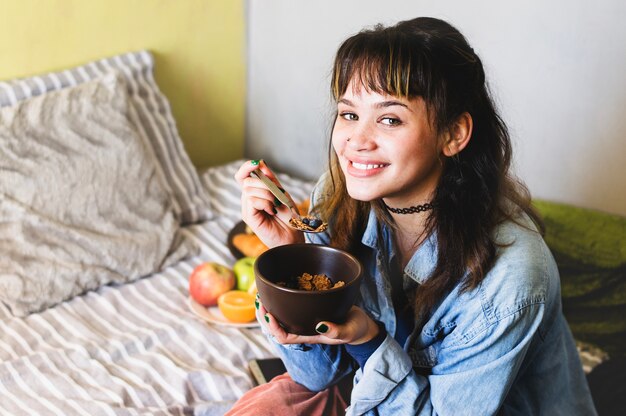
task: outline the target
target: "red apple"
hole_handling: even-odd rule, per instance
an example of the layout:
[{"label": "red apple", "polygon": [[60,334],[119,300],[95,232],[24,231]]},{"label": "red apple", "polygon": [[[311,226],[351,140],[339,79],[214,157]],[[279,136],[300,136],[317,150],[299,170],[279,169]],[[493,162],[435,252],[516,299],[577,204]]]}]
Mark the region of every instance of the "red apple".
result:
[{"label": "red apple", "polygon": [[207,307],[217,305],[217,299],[224,293],[231,290],[235,287],[236,281],[234,272],[226,266],[217,263],[207,262],[196,267],[191,274],[189,280],[189,291],[192,298],[197,302]]}]

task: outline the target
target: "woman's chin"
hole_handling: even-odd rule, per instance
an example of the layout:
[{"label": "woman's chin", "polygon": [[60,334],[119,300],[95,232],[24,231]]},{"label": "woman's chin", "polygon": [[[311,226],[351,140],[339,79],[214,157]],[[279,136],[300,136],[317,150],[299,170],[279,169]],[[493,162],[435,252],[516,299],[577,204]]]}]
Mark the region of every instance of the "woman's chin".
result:
[{"label": "woman's chin", "polygon": [[377,199],[381,197],[378,193],[375,194],[366,190],[361,189],[357,190],[352,190],[348,187],[347,191],[350,197],[355,200],[363,202],[370,202]]}]

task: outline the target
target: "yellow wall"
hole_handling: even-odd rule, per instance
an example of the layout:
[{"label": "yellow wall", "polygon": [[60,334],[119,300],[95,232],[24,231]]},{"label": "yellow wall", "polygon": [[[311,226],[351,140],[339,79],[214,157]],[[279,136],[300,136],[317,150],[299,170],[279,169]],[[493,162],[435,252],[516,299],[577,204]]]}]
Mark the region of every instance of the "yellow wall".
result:
[{"label": "yellow wall", "polygon": [[244,44],[244,0],[0,0],[0,80],[23,77],[66,68],[120,53],[146,48],[154,54],[156,62],[155,75],[158,84],[170,101],[185,146],[194,164],[199,167],[208,166],[242,157],[244,140],[245,79]]}]

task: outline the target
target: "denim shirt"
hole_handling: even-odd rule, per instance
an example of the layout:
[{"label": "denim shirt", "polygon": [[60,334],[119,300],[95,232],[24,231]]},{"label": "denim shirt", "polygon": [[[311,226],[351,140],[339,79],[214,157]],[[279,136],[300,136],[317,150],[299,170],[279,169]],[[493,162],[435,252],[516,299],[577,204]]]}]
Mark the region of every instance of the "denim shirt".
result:
[{"label": "denim shirt", "polygon": [[[391,299],[391,286],[388,274],[389,255],[394,256],[391,231],[379,223],[372,210],[362,240],[363,248],[358,255],[366,271],[358,303],[373,319],[383,322],[388,333],[382,344],[356,372],[348,415],[488,415],[492,414],[531,415],[592,415],[596,414],[572,335],[562,313],[558,270],[550,251],[528,217],[519,217],[524,227],[512,222],[506,222],[497,227],[495,238],[499,245],[495,263],[478,288],[463,293],[457,286],[432,310],[426,322],[418,323],[403,346],[395,340],[396,318]],[[292,379],[313,391],[325,389],[353,370],[354,362],[343,346],[315,345],[282,345],[275,343]],[[405,286],[419,285],[427,279],[437,262],[436,236],[431,235],[419,248],[404,269]],[[308,242],[329,244],[329,235],[324,233],[307,235]]]}]

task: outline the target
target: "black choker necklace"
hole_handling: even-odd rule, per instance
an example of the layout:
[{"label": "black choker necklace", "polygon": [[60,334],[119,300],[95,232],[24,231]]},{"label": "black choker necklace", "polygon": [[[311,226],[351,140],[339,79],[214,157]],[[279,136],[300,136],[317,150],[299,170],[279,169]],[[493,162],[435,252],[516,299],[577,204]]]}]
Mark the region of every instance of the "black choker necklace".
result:
[{"label": "black choker necklace", "polygon": [[381,200],[386,209],[393,213],[400,214],[410,214],[424,212],[433,209],[434,207],[432,203],[427,203],[406,208],[393,208],[388,206]]}]

